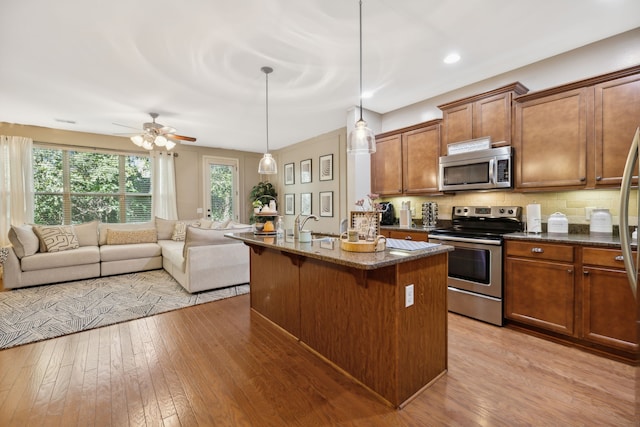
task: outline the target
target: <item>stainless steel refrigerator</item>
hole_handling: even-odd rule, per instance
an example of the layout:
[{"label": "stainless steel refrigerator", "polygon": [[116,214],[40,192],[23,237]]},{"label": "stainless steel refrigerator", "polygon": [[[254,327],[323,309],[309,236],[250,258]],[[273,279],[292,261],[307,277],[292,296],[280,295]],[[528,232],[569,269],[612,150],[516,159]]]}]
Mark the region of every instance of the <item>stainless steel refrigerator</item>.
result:
[{"label": "stainless steel refrigerator", "polygon": [[[639,152],[640,126],[635,133],[626,163],[622,180],[620,196],[620,218],[619,222],[621,246],[624,263],[632,293],[636,303],[636,329],[638,338],[640,339],[640,297],[637,289],[638,285],[638,270],[640,262],[640,251],[638,251],[635,259],[633,258],[632,245],[637,247],[637,242],[633,242],[629,225],[629,202],[633,178],[638,179],[638,164]],[[633,213],[637,216],[640,211],[640,195],[637,195],[638,205]]]}]

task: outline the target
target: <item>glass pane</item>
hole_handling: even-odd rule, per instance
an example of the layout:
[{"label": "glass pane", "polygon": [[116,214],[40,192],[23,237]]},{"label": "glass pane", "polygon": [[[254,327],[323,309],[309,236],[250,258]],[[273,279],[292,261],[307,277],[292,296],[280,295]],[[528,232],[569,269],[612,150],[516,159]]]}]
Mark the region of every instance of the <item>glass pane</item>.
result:
[{"label": "glass pane", "polygon": [[70,167],[69,175],[70,183],[70,191],[74,193],[119,193],[119,155],[97,153],[93,152],[85,152],[69,151]]},{"label": "glass pane", "polygon": [[130,156],[125,156],[125,193],[136,193],[151,194],[151,161],[150,157]]},{"label": "glass pane", "polygon": [[34,191],[39,192],[52,192],[61,193],[63,190],[63,171],[62,150],[57,150],[38,148],[33,148],[33,165]]},{"label": "glass pane", "polygon": [[63,224],[63,199],[62,195],[40,194],[34,194],[34,223],[45,225],[58,225]]},{"label": "glass pane", "polygon": [[71,195],[71,223],[80,223],[98,219],[103,222],[113,223],[120,222],[120,212],[119,197],[116,195],[105,196],[91,195]]},{"label": "glass pane", "polygon": [[210,164],[210,187],[211,201],[211,220],[221,220],[233,218],[233,200],[233,166],[228,165]]},{"label": "glass pane", "polygon": [[151,220],[151,209],[152,201],[150,195],[142,196],[127,195],[125,198],[126,208],[126,222],[143,222]]}]

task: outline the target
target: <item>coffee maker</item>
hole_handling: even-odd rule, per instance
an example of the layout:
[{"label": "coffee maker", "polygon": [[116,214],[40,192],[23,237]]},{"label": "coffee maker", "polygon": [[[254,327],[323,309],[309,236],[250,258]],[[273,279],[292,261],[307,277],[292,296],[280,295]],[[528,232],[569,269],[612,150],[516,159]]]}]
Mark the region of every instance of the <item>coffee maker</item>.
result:
[{"label": "coffee maker", "polygon": [[394,225],[395,221],[395,216],[393,203],[389,202],[380,202],[382,214],[380,225]]}]

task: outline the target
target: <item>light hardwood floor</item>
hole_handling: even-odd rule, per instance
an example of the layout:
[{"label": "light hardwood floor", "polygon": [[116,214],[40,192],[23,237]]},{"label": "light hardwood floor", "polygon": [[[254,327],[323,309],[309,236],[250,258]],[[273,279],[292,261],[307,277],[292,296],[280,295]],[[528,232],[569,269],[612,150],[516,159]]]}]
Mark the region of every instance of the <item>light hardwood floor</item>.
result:
[{"label": "light hardwood floor", "polygon": [[93,425],[134,426],[155,425],[178,426],[591,426],[639,426],[639,376],[637,368],[511,330],[492,326],[450,313],[449,318],[449,371],[402,410],[392,409],[360,385],[339,372],[249,309],[249,295],[245,295],[116,325],[0,351],[0,426],[89,426]]}]

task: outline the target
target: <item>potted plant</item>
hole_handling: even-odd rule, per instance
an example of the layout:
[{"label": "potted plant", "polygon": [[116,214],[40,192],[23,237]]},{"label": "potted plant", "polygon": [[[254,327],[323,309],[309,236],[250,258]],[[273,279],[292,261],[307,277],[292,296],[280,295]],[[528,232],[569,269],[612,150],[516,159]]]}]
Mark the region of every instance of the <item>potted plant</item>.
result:
[{"label": "potted plant", "polygon": [[255,214],[259,213],[263,205],[263,203],[259,200],[254,200],[252,203],[253,209],[254,207],[254,212]]},{"label": "potted plant", "polygon": [[[269,199],[277,197],[277,193],[273,185],[269,182],[260,182],[253,186],[251,190],[249,195],[249,199],[254,209],[250,216],[250,223],[258,222],[262,222],[266,221],[266,218],[260,218],[255,215],[256,202],[260,202],[259,203],[258,207],[262,207],[265,203],[268,204]],[[262,197],[264,196],[271,196],[269,197]]]}]

